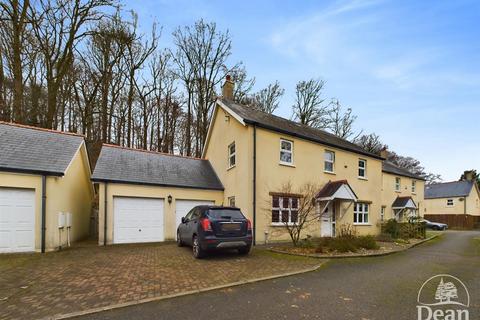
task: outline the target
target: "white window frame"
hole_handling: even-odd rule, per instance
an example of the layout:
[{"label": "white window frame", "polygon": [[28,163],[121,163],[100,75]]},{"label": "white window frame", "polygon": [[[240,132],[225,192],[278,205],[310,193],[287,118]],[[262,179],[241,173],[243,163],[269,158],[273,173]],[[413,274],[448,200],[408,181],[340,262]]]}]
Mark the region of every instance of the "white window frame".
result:
[{"label": "white window frame", "polygon": [[453,207],[454,205],[454,199],[447,199],[446,206],[449,207]]},{"label": "white window frame", "polygon": [[354,209],[353,224],[356,225],[370,225],[369,212],[369,203],[361,202],[355,202],[354,205]]},{"label": "white window frame", "polygon": [[401,178],[399,177],[395,177],[395,191],[396,191],[400,192],[401,190]]},{"label": "white window frame", "polygon": [[411,192],[415,194],[416,192],[416,180],[412,180],[411,188]]},{"label": "white window frame", "polygon": [[[363,179],[367,179],[367,160],[365,159],[359,158],[358,163],[358,178]],[[362,161],[364,166],[362,167],[361,168],[360,164]],[[363,175],[360,175],[361,170],[363,170]]]},{"label": "white window frame", "polygon": [[[280,221],[276,222],[271,221],[271,225],[274,226],[284,226],[285,224],[290,225],[294,225],[297,223],[298,219],[298,211],[299,201],[300,201],[299,197],[291,196],[272,196],[272,208],[271,212],[272,216],[271,218],[273,218],[273,211],[278,211],[279,216],[279,220]],[[283,211],[288,211],[288,219],[287,223],[283,222],[282,221],[282,217]],[[292,210],[293,212],[297,211],[297,221],[293,222],[291,221],[292,215]],[[292,201],[293,197],[297,199],[297,208],[292,208]],[[283,207],[283,202],[284,198],[288,198],[288,207],[286,208]],[[278,197],[278,207],[273,207],[273,202],[275,197]]]},{"label": "white window frame", "polygon": [[235,196],[231,196],[229,197],[228,198],[228,205],[231,207],[236,207],[235,204]]},{"label": "white window frame", "polygon": [[385,221],[385,214],[386,206],[381,206],[380,221],[383,221],[381,222]]},{"label": "white window frame", "polygon": [[[279,159],[279,163],[284,165],[293,166],[294,160],[294,153],[293,155],[294,149],[294,142],[290,140],[284,139],[280,139],[280,146]],[[291,157],[290,156],[291,161],[289,162],[283,161],[282,158],[282,153],[289,153]],[[291,148],[290,149],[292,150],[283,149],[282,146],[282,142],[285,142],[290,144]]]},{"label": "white window frame", "polygon": [[[329,173],[335,173],[335,152],[330,150],[325,150],[324,153],[324,172]],[[327,155],[325,154],[332,154],[332,156],[333,160],[327,160],[325,156]],[[328,163],[332,165],[332,169],[331,171],[326,169],[326,164]]]},{"label": "white window frame", "polygon": [[[235,141],[228,145],[228,169],[230,169],[236,166],[236,148]],[[233,146],[235,150],[232,154],[231,152],[231,149],[232,145]],[[233,159],[233,166],[232,163],[232,157]]]}]

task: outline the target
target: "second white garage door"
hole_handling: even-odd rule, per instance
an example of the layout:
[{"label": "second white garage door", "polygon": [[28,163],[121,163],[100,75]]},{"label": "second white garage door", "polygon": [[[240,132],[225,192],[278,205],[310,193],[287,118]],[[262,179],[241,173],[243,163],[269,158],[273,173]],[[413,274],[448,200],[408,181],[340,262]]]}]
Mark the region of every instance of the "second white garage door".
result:
[{"label": "second white garage door", "polygon": [[176,237],[176,230],[178,226],[181,222],[181,218],[185,216],[193,207],[200,205],[214,205],[214,201],[202,200],[176,200],[176,217],[175,234]]},{"label": "second white garage door", "polygon": [[114,228],[113,243],[128,243],[155,242],[164,241],[164,199],[123,197],[115,197],[113,202],[114,208]]}]

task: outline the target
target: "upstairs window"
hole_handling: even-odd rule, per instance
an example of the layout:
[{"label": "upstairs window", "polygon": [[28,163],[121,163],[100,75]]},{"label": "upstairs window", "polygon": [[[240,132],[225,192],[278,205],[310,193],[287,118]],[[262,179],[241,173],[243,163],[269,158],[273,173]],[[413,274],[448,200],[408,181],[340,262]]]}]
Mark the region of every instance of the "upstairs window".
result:
[{"label": "upstairs window", "polygon": [[366,178],[367,164],[367,160],[363,159],[359,159],[358,164],[358,177],[365,178]]},{"label": "upstairs window", "polygon": [[325,151],[324,156],[324,170],[325,172],[334,173],[335,154],[333,151]]},{"label": "upstairs window", "polygon": [[453,206],[454,204],[454,200],[452,199],[447,199],[447,206]]},{"label": "upstairs window", "polygon": [[228,146],[228,168],[231,168],[235,166],[236,164],[236,151],[235,142],[234,142]]},{"label": "upstairs window", "polygon": [[416,193],[416,181],[414,180],[412,180],[412,184],[411,189],[412,193]]},{"label": "upstairs window", "polygon": [[285,164],[292,165],[293,163],[293,142],[288,140],[281,139],[280,142],[280,163]]},{"label": "upstairs window", "polygon": [[291,224],[296,223],[298,219],[298,209],[299,199],[298,197],[280,196],[272,196],[272,224],[286,224],[284,223]]},{"label": "upstairs window", "polygon": [[401,178],[397,177],[395,179],[395,191],[401,191]]}]

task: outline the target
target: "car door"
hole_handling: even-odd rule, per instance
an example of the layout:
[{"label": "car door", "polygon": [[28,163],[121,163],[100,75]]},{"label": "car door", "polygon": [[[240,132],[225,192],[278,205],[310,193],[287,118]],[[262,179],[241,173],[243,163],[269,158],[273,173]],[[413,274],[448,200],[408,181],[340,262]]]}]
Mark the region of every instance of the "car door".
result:
[{"label": "car door", "polygon": [[190,243],[191,234],[190,236],[189,233],[189,229],[188,231],[189,222],[193,216],[194,208],[190,210],[184,218],[184,220],[179,226],[179,231],[181,238],[184,243]]},{"label": "car door", "polygon": [[198,208],[194,208],[191,213],[192,213],[190,218],[186,226],[187,231],[187,235],[185,241],[190,244],[192,244],[193,234],[197,232],[198,225],[199,221],[200,213],[201,210]]}]

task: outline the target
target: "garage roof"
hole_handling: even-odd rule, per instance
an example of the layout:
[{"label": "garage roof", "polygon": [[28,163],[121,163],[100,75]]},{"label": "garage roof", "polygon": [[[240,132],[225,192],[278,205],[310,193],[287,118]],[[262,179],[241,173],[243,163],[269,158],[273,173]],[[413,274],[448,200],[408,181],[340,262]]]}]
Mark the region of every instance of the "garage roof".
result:
[{"label": "garage roof", "polygon": [[18,172],[62,176],[81,145],[84,141],[84,137],[81,135],[39,128],[3,122],[0,122],[0,171]]},{"label": "garage roof", "polygon": [[442,198],[457,197],[461,197],[468,196],[474,184],[474,181],[456,181],[452,182],[440,183],[426,185],[424,189],[424,195],[425,199]]},{"label": "garage roof", "polygon": [[223,186],[210,163],[208,160],[147,151],[143,150],[126,148],[117,146],[104,144],[100,153],[92,178],[96,182],[105,182],[128,183],[147,185],[165,186],[200,189],[223,190]]}]

